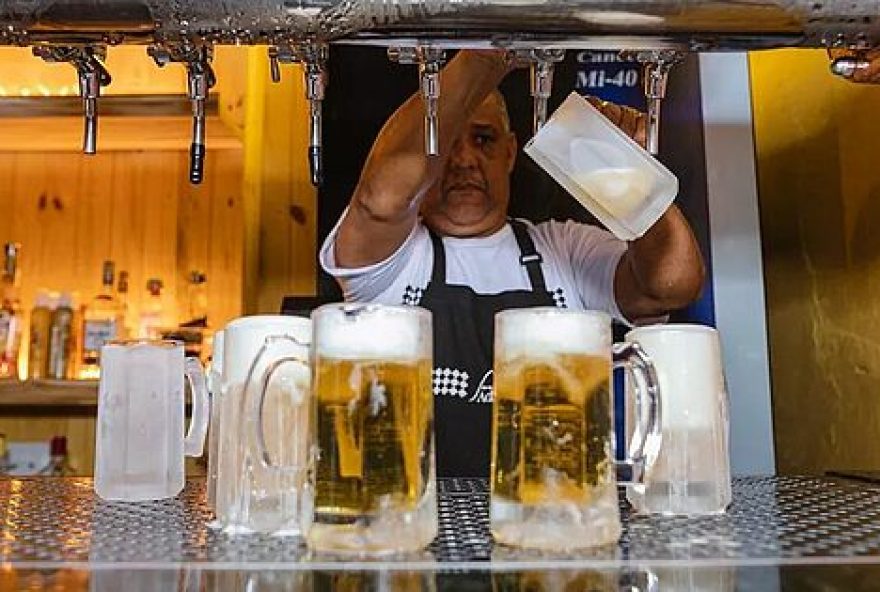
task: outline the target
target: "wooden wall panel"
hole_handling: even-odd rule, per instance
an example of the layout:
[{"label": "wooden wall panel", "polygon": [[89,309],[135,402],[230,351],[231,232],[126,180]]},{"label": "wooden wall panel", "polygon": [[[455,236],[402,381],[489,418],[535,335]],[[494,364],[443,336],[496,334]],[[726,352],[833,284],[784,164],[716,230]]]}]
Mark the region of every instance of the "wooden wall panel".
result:
[{"label": "wooden wall panel", "polygon": [[77,293],[79,305],[88,301],[100,287],[102,261],[108,258],[115,262],[117,273],[123,269],[130,273],[129,326],[136,331],[137,317],[146,298],[146,279],[156,276],[164,281],[163,299],[173,323],[187,313],[186,277],[192,269],[207,272],[209,321],[216,327],[241,314],[244,240],[242,213],[242,150],[210,150],[207,156],[209,177],[202,187],[193,187],[187,182],[188,154],[181,151],[105,152],[89,158],[76,153],[0,153],[0,243],[15,241],[22,243],[21,272],[23,306],[29,311],[38,288]]},{"label": "wooden wall panel", "polygon": [[214,191],[210,194],[210,221],[195,220],[191,223],[208,224],[209,256],[208,264],[208,298],[214,318],[227,319],[241,315],[243,311],[245,271],[244,247],[245,237],[244,214],[244,200],[241,188],[241,181],[243,173],[243,161],[238,152],[219,150],[216,154],[216,164],[211,167]]}]

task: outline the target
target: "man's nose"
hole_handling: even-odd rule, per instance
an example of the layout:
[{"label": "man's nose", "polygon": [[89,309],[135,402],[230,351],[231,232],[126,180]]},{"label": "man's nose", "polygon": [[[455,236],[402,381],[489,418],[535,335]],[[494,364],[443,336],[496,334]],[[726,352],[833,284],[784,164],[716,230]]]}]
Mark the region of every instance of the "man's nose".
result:
[{"label": "man's nose", "polygon": [[458,139],[453,145],[449,161],[451,165],[460,168],[476,168],[478,165],[478,152],[469,142]]}]

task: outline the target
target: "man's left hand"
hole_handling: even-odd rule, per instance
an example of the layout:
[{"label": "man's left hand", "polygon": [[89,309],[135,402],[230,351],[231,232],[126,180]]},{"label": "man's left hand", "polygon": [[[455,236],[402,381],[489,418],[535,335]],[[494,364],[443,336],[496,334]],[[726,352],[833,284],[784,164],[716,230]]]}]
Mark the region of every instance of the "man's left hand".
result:
[{"label": "man's left hand", "polygon": [[646,147],[646,126],[647,118],[644,113],[631,107],[618,105],[612,102],[604,101],[593,96],[588,96],[585,98],[607,118],[638,143],[642,148]]}]

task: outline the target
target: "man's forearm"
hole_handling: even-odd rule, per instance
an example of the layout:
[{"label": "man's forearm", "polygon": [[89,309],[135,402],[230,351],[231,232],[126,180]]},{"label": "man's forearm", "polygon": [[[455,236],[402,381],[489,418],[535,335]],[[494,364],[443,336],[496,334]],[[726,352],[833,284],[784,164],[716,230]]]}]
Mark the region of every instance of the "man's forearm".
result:
[{"label": "man's forearm", "polygon": [[663,313],[686,305],[698,297],[704,281],[705,269],[699,248],[687,221],[676,206],[672,205],[662,217],[640,238],[630,243],[619,270],[616,284],[618,302],[625,315],[632,319]]},{"label": "man's forearm", "polygon": [[480,52],[462,51],[441,71],[438,107],[439,156],[430,157],[425,154],[424,133],[425,105],[419,93],[414,94],[395,112],[382,129],[369,155],[354,198],[377,215],[382,217],[405,213],[412,205],[412,201],[421,197],[441,175],[453,143],[472,114],[509,71],[509,63],[502,51]]}]

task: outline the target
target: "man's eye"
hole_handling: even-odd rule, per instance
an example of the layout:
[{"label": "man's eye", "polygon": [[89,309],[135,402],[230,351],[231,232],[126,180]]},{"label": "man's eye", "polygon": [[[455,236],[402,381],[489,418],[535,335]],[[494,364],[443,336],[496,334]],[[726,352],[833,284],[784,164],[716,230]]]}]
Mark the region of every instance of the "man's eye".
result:
[{"label": "man's eye", "polygon": [[489,144],[494,140],[494,135],[486,133],[484,134],[476,134],[474,138],[475,143],[479,146],[483,146]]}]

